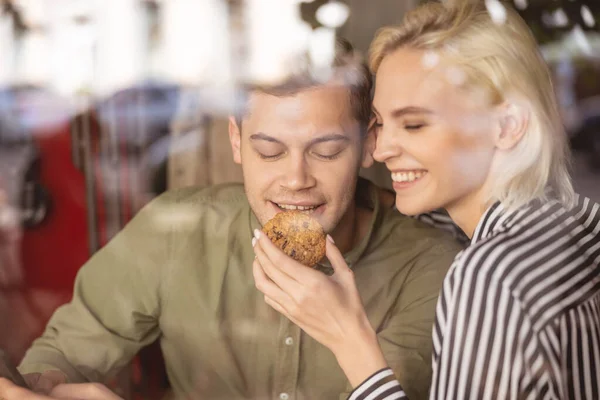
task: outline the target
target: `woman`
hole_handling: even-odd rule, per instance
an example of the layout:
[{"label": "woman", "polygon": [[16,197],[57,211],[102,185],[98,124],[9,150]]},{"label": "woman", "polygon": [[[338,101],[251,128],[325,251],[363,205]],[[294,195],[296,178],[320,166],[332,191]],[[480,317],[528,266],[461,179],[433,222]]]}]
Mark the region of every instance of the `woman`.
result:
[{"label": "woman", "polygon": [[[567,171],[567,144],[554,97],[549,71],[539,54],[535,40],[520,17],[510,9],[496,9],[491,13],[480,3],[453,7],[431,2],[407,14],[401,26],[380,30],[371,47],[370,65],[377,78],[373,106],[377,139],[375,158],[392,171],[398,211],[412,216],[442,207],[472,240],[470,246],[457,256],[445,280],[436,311],[431,399],[600,398],[600,206],[587,199],[576,199]],[[302,328],[308,334],[332,350],[355,390],[350,399],[405,399],[401,386],[402,376],[394,377],[387,365],[362,306],[350,269],[331,241],[327,245],[327,255],[335,269],[334,277],[325,277],[288,259],[260,234],[256,236],[254,274],[257,287],[265,294],[265,301]]]}]

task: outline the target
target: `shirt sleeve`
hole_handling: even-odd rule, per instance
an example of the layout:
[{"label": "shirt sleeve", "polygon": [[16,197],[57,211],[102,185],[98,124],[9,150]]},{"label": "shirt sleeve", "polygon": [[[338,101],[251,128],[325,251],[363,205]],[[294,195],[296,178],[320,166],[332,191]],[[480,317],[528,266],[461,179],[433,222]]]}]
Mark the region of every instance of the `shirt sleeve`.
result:
[{"label": "shirt sleeve", "polygon": [[148,345],[159,336],[158,319],[161,298],[160,285],[164,271],[168,267],[171,242],[171,230],[165,217],[164,202],[160,197],[149,204],[111,241],[91,258],[79,271],[75,283],[72,301],[58,309],[51,318],[43,334],[27,352],[19,368],[22,374],[58,370],[66,374],[70,382],[102,381],[125,366],[141,347]]},{"label": "shirt sleeve", "polygon": [[378,371],[368,378],[353,391],[348,398],[348,400],[362,400],[366,399],[373,400],[408,400],[408,398],[397,380],[394,376],[393,371],[389,368],[387,368],[382,370]]},{"label": "shirt sleeve", "polygon": [[532,354],[540,354],[530,320],[524,311],[522,305],[496,275],[504,269],[500,260],[482,257],[481,251],[463,253],[457,260],[446,278],[437,308],[433,337],[434,342],[433,373],[430,400],[497,398],[519,398],[523,395],[517,388],[530,386],[527,395],[538,394],[533,383],[537,374],[524,349],[528,348]]},{"label": "shirt sleeve", "polygon": [[[432,329],[435,319],[435,309],[444,278],[459,248],[455,243],[449,243],[436,244],[419,254],[415,259],[398,295],[398,298],[385,324],[377,333],[378,340],[388,365],[395,375],[402,386],[403,390],[411,400],[424,400],[428,398],[432,374]],[[346,400],[352,391],[350,387],[346,392],[339,397]]]}]

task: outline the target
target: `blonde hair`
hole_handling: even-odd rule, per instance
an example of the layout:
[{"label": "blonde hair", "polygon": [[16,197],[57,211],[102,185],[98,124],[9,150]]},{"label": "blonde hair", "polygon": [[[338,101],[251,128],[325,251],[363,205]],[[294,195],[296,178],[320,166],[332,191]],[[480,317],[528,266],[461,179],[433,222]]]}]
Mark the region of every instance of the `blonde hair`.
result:
[{"label": "blonde hair", "polygon": [[436,52],[465,72],[466,84],[484,90],[493,105],[500,104],[510,96],[524,101],[530,112],[527,130],[520,141],[507,156],[501,170],[493,176],[493,187],[488,201],[501,201],[506,208],[513,209],[519,207],[536,198],[554,197],[569,207],[573,203],[574,193],[568,170],[569,162],[569,151],[567,137],[562,124],[553,88],[550,72],[539,51],[535,40],[526,24],[514,10],[507,6],[492,16],[483,3],[469,0],[460,4],[427,3],[407,13],[401,25],[394,27],[385,27],[378,32],[370,48],[370,68],[375,75],[384,57],[402,47]]}]

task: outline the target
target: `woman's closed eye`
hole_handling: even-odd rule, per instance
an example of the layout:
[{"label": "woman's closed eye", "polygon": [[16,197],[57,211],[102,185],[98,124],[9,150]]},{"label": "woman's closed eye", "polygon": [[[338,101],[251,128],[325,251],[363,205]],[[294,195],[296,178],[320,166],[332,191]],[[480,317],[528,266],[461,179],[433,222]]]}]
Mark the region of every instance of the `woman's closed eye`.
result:
[{"label": "woman's closed eye", "polygon": [[383,122],[379,120],[375,119],[373,119],[370,124],[370,128],[368,129],[379,129],[383,126]]},{"label": "woman's closed eye", "polygon": [[410,131],[417,131],[425,127],[426,125],[425,123],[419,122],[406,122],[402,125],[404,125],[404,129]]}]

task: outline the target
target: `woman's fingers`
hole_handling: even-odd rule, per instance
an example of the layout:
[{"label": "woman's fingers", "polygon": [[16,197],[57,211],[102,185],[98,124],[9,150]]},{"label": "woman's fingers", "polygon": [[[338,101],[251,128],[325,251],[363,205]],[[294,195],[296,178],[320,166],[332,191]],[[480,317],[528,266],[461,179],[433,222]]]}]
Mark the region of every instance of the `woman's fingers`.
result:
[{"label": "woman's fingers", "polygon": [[305,330],[311,328],[297,319],[285,308],[285,307],[273,299],[265,295],[264,299],[266,304],[267,304],[287,318],[293,323],[298,326]]},{"label": "woman's fingers", "polygon": [[293,303],[293,299],[283,290],[269,278],[257,258],[253,263],[253,274],[255,282],[255,285],[259,291],[266,295],[265,296],[276,300],[278,304],[284,304],[289,306]]},{"label": "woman's fingers", "polygon": [[303,265],[290,257],[286,254],[274,244],[271,241],[265,234],[258,230],[255,230],[255,236],[257,239],[257,243],[261,245],[261,249],[274,267],[283,272],[294,280],[301,284],[309,282],[314,278],[316,271]]},{"label": "woman's fingers", "polygon": [[337,247],[334,243],[332,237],[327,234],[326,247],[326,255],[332,266],[334,270],[334,276],[337,275],[337,277],[346,272],[349,272],[350,270],[343,256]]},{"label": "woman's fingers", "polygon": [[[265,273],[269,278],[272,281],[285,292],[293,297],[293,293],[298,290],[299,283],[294,278],[282,271],[282,268],[278,267],[266,254],[263,248],[263,241],[259,241],[254,245],[254,250],[257,260]],[[294,261],[290,259],[291,260],[283,260],[279,263],[285,262]]]},{"label": "woman's fingers", "polygon": [[266,295],[264,297],[264,302],[280,313],[289,319],[290,317],[284,307],[274,300]]}]

